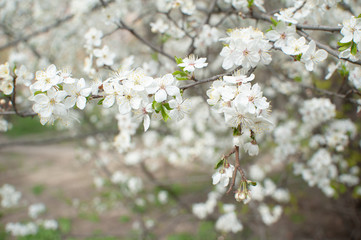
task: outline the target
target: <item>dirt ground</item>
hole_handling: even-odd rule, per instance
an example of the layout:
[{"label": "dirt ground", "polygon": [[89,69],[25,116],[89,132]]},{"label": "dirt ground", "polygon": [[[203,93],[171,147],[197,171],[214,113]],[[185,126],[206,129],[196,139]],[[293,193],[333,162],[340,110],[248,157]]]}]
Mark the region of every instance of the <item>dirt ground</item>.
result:
[{"label": "dirt ground", "polygon": [[[17,190],[22,192],[22,206],[40,202],[45,204],[47,208],[47,212],[41,217],[44,219],[51,219],[66,218],[71,219],[72,223],[71,231],[67,237],[84,238],[92,236],[96,232],[106,233],[106,236],[120,237],[127,236],[132,230],[132,221],[128,222],[120,222],[119,217],[133,215],[128,209],[119,207],[111,210],[99,215],[99,219],[95,221],[80,217],[78,208],[74,207],[74,201],[81,202],[90,202],[100,192],[93,186],[92,170],[91,166],[80,164],[76,157],[76,151],[71,143],[40,146],[20,146],[8,147],[0,149],[0,186],[6,183],[13,185]],[[164,222],[164,224],[157,226],[156,232],[160,239],[167,239],[167,234],[175,232],[193,232],[197,229],[194,224],[194,218],[189,214],[185,214],[169,219],[169,213],[165,212],[152,216],[156,222]],[[29,219],[26,206],[4,215],[0,220],[0,224],[21,221]],[[33,189],[40,185],[43,187],[44,191],[40,195],[33,194]],[[131,220],[144,217],[145,216],[139,215]],[[5,142],[4,137],[1,142]]]},{"label": "dirt ground", "polygon": [[[81,239],[91,236],[96,232],[106,233],[107,236],[114,236],[120,239],[124,236],[128,236],[131,231],[133,221],[121,222],[120,217],[126,215],[134,215],[129,209],[120,207],[105,212],[99,215],[98,221],[92,221],[86,218],[79,217],[79,209],[73,206],[74,199],[84,202],[90,202],[98,193],[94,186],[90,165],[81,165],[76,159],[76,151],[71,143],[53,145],[8,147],[0,149],[0,186],[6,183],[13,185],[16,189],[22,192],[23,205],[42,202],[46,205],[48,210],[42,217],[46,219],[57,219],[62,217],[71,219],[72,223],[71,232],[65,237],[73,237]],[[269,229],[256,225],[252,230],[265,232],[261,239],[284,239],[332,239],[336,240],[351,239],[358,239],[361,235],[361,224],[360,219],[361,203],[348,198],[332,199],[326,198],[315,189],[311,189],[298,199],[297,208],[302,214],[299,219],[293,219],[295,216],[285,216],[277,223]],[[151,216],[155,221],[161,223],[154,230],[160,240],[166,240],[169,233],[182,232],[197,232],[198,221],[190,214],[184,213],[171,215],[169,211],[158,211]],[[29,219],[26,206],[6,214],[0,219],[0,224],[4,224]],[[189,202],[200,202],[206,199],[195,199],[207,193],[202,193],[198,196],[190,196]],[[38,195],[34,194],[34,187],[43,185],[44,191]],[[145,217],[138,214],[134,219]],[[182,173],[176,173],[175,177]],[[0,144],[5,139],[1,139]]]}]

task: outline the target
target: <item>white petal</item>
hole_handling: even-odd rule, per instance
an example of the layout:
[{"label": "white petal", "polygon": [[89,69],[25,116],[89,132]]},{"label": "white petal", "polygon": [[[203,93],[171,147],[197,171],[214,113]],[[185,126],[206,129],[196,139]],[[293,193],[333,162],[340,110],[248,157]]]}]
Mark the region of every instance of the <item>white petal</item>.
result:
[{"label": "white petal", "polygon": [[86,98],[81,96],[80,95],[77,99],[77,100],[76,104],[79,109],[83,110],[85,108],[86,102]]},{"label": "white petal", "polygon": [[160,103],[166,100],[167,98],[167,94],[165,90],[164,89],[160,89],[160,90],[156,92],[155,97],[155,101]]},{"label": "white petal", "polygon": [[174,86],[168,86],[165,88],[167,93],[169,94],[167,95],[174,96],[180,93],[180,91],[178,87]]},{"label": "white petal", "polygon": [[115,101],[115,96],[113,95],[109,95],[108,97],[107,95],[103,101],[103,104],[102,104],[105,108],[109,108],[109,107],[113,106],[113,105]]},{"label": "white petal", "polygon": [[65,99],[64,104],[67,109],[71,108],[75,105],[76,101],[76,97],[75,96],[72,96],[68,97]]},{"label": "white petal", "polygon": [[85,97],[89,96],[91,92],[91,88],[85,88],[81,90],[80,89],[80,94]]},{"label": "white petal", "polygon": [[144,118],[143,127],[144,125],[144,131],[145,133],[148,129],[150,125],[150,119],[149,115],[145,115]]}]

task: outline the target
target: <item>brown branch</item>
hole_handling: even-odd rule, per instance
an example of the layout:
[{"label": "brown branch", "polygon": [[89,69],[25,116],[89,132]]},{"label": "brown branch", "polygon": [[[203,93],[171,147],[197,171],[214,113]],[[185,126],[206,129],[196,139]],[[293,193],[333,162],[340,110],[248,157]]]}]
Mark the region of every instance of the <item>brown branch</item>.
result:
[{"label": "brown branch", "polygon": [[164,184],[159,181],[146,166],[144,162],[141,162],[141,168],[144,173],[145,173],[146,177],[158,187],[162,189],[167,191],[174,200],[175,200],[184,208],[189,212],[191,213],[192,211],[191,207],[186,203],[182,201],[179,197],[171,188]]},{"label": "brown branch", "polygon": [[119,23],[116,23],[118,27],[118,28],[126,30],[130,33],[140,41],[147,46],[156,52],[157,52],[175,62],[175,60],[172,56],[160,49],[156,47],[151,43],[147,40],[141,36],[133,29],[127,25],[121,20],[120,19]]},{"label": "brown branch", "polygon": [[354,64],[361,65],[361,61],[353,61],[349,59],[344,58],[340,58],[339,56],[339,52],[336,50],[332,49],[328,46],[317,41],[313,39],[305,32],[301,30],[298,30],[297,33],[302,36],[306,38],[308,41],[312,41],[313,40],[318,48],[324,49],[326,51],[330,54],[338,59],[347,61]]},{"label": "brown branch", "polygon": [[240,167],[239,154],[239,146],[235,146],[235,166],[232,177],[232,181],[226,193],[229,194],[232,190],[235,185],[236,176],[237,174],[237,169],[238,171]]},{"label": "brown branch", "polygon": [[5,49],[16,45],[20,43],[21,42],[29,41],[30,39],[39,35],[47,32],[54,28],[55,28],[70,20],[74,17],[74,14],[71,14],[63,18],[61,18],[57,20],[53,23],[41,29],[39,29],[29,34],[12,41],[0,46],[0,51]]},{"label": "brown branch", "polygon": [[[196,82],[183,86],[180,87],[180,89],[184,90],[195,86],[198,85],[210,82],[217,80],[222,77],[225,76],[231,75],[236,71],[242,68],[242,66],[240,66],[230,72],[225,73],[213,76],[203,80],[197,80],[195,79]],[[252,68],[247,72],[247,76],[249,76],[254,72],[256,68]]]},{"label": "brown branch", "polygon": [[[57,27],[58,27],[74,18],[75,14],[70,14],[66,16],[58,19],[53,23],[40,29],[36,30],[29,34],[18,38],[18,39],[12,41],[0,46],[0,51],[5,49],[11,47],[15,46],[22,42],[26,42],[35,37],[44,33],[48,32],[53,29]],[[90,11],[94,11],[98,9],[103,6],[98,4],[99,5],[95,5]],[[109,0],[107,4],[109,4],[115,1],[116,0]]]}]

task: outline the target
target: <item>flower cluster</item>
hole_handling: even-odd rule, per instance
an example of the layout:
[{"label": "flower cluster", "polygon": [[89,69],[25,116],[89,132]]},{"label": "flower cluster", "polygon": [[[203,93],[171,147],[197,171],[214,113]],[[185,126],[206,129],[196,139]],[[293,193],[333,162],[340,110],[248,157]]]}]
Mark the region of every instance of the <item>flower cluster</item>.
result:
[{"label": "flower cluster", "polygon": [[2,207],[5,208],[10,208],[18,205],[22,194],[21,193],[21,192],[15,190],[15,189],[12,185],[6,184],[4,184],[0,189],[0,194],[2,199],[1,204]]},{"label": "flower cluster", "polygon": [[13,78],[10,74],[10,68],[8,63],[6,63],[0,65],[0,92],[2,92],[6,95],[11,95],[11,94],[13,91],[14,86],[13,85]]},{"label": "flower cluster", "polygon": [[243,230],[243,226],[239,220],[237,218],[235,205],[231,204],[227,204],[223,205],[224,214],[219,217],[216,222],[215,227],[217,230],[225,232],[231,232],[236,233]]},{"label": "flower cluster", "polygon": [[229,69],[235,66],[241,66],[247,70],[256,67],[259,63],[268,65],[272,61],[271,55],[268,53],[272,46],[262,32],[252,27],[247,28],[233,29],[228,32],[228,37],[220,39],[226,43],[221,52],[220,56],[224,57],[222,67],[225,69]]},{"label": "flower cluster", "polygon": [[258,147],[254,146],[257,144],[255,137],[256,134],[264,130],[271,128],[272,124],[269,119],[268,114],[270,104],[264,96],[258,83],[257,83],[252,86],[250,82],[255,78],[254,74],[248,76],[237,70],[232,76],[224,76],[222,80],[214,81],[211,87],[207,92],[209,99],[206,101],[218,112],[224,114],[224,118],[227,125],[235,129],[236,134],[235,134],[234,144],[237,146],[243,146],[245,150],[248,154],[253,156],[258,154]]},{"label": "flower cluster", "polygon": [[353,16],[350,17],[352,18],[346,19],[343,22],[343,26],[341,30],[341,33],[343,36],[339,43],[340,47],[339,49],[340,53],[340,57],[345,58],[349,58],[354,61],[360,60],[361,58],[361,18]]},{"label": "flower cluster", "polygon": [[323,123],[329,120],[334,118],[336,113],[335,110],[335,105],[331,103],[331,101],[327,98],[312,98],[312,99],[304,101],[304,103],[300,110],[299,110],[302,116],[302,121],[313,127],[318,126]]},{"label": "flower cluster", "polygon": [[84,79],[79,79],[73,78],[69,72],[65,71],[57,70],[55,65],[50,65],[46,71],[36,71],[36,81],[30,87],[33,95],[29,99],[35,102],[33,106],[33,111],[39,115],[41,124],[52,123],[57,119],[67,120],[69,117],[68,110],[76,105],[80,109],[84,109],[87,101],[86,97],[90,96],[91,88],[86,87]]},{"label": "flower cluster", "polygon": [[316,50],[316,43],[312,40],[307,46],[305,37],[298,38],[297,40],[296,35],[296,30],[294,25],[289,26],[282,22],[279,22],[274,28],[266,33],[266,37],[270,40],[274,42],[274,47],[282,50],[286,54],[291,56],[305,64],[306,69],[309,71],[313,71],[315,65],[325,60],[328,55],[326,51],[322,49]]}]

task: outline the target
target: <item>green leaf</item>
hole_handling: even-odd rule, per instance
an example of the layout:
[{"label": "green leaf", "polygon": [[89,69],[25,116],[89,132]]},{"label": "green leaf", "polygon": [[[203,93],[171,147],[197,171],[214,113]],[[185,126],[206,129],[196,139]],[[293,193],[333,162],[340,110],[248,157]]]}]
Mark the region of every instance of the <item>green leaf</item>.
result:
[{"label": "green leaf", "polygon": [[[271,17],[270,19],[273,25],[276,26],[277,26],[279,22],[275,20],[275,19]],[[272,29],[272,26],[271,27]]]},{"label": "green leaf", "polygon": [[301,54],[294,56],[295,60],[300,61],[302,56],[302,54]]},{"label": "green leaf", "polygon": [[294,79],[294,81],[298,82],[302,82],[302,77],[298,76],[297,75]]},{"label": "green leaf", "polygon": [[254,2],[254,0],[248,0],[248,7],[251,8]]},{"label": "green leaf", "polygon": [[188,74],[186,72],[182,71],[178,71],[180,70],[176,71],[172,73],[174,77],[175,76],[177,75],[184,76],[188,76]]},{"label": "green leaf", "polygon": [[352,41],[344,43],[338,42],[337,43],[338,45],[342,47],[342,46],[346,46],[350,47],[352,45]]},{"label": "green leaf", "polygon": [[250,185],[255,186],[257,185],[257,182],[250,182]]},{"label": "green leaf", "polygon": [[102,105],[105,98],[103,98],[99,100],[97,104],[100,105]]},{"label": "green leaf", "polygon": [[233,136],[240,136],[242,133],[240,125],[236,128],[233,128]]},{"label": "green leaf", "polygon": [[34,94],[34,96],[38,95],[39,94],[46,93],[44,92],[43,92],[39,90],[40,91],[36,91]]},{"label": "green leaf", "polygon": [[70,232],[71,228],[71,220],[66,218],[60,218],[59,220],[58,218],[59,229],[61,233],[66,234]]},{"label": "green leaf", "polygon": [[351,54],[354,55],[358,54],[357,53],[357,44],[353,42],[352,43],[351,50]]},{"label": "green leaf", "polygon": [[182,80],[180,81],[185,80],[189,80],[189,78],[187,77],[176,77],[177,80]]},{"label": "green leaf", "polygon": [[224,161],[224,158],[223,158],[219,160],[215,166],[214,169],[218,169],[219,167],[223,165]]},{"label": "green leaf", "polygon": [[166,107],[162,106],[161,109],[161,114],[163,118],[163,119],[166,123],[167,121],[170,117],[169,118],[168,109],[167,111]]},{"label": "green leaf", "polygon": [[155,61],[158,61],[159,60],[158,55],[159,54],[155,52],[151,54],[151,58]]},{"label": "green leaf", "polygon": [[154,100],[152,104],[152,108],[157,112],[155,113],[159,113],[160,112],[162,108],[162,104],[157,102]]},{"label": "green leaf", "polygon": [[167,110],[171,110],[174,109],[170,107],[169,103],[163,103],[163,105]]},{"label": "green leaf", "polygon": [[36,195],[41,195],[45,189],[45,186],[40,184],[41,185],[35,185],[32,189],[33,194]]},{"label": "green leaf", "polygon": [[345,65],[343,64],[342,63],[341,70],[340,68],[339,72],[342,77],[346,77],[349,73],[349,72]]},{"label": "green leaf", "polygon": [[175,60],[177,64],[177,65],[181,63],[183,63],[183,59],[181,58],[179,58],[175,56]]}]

